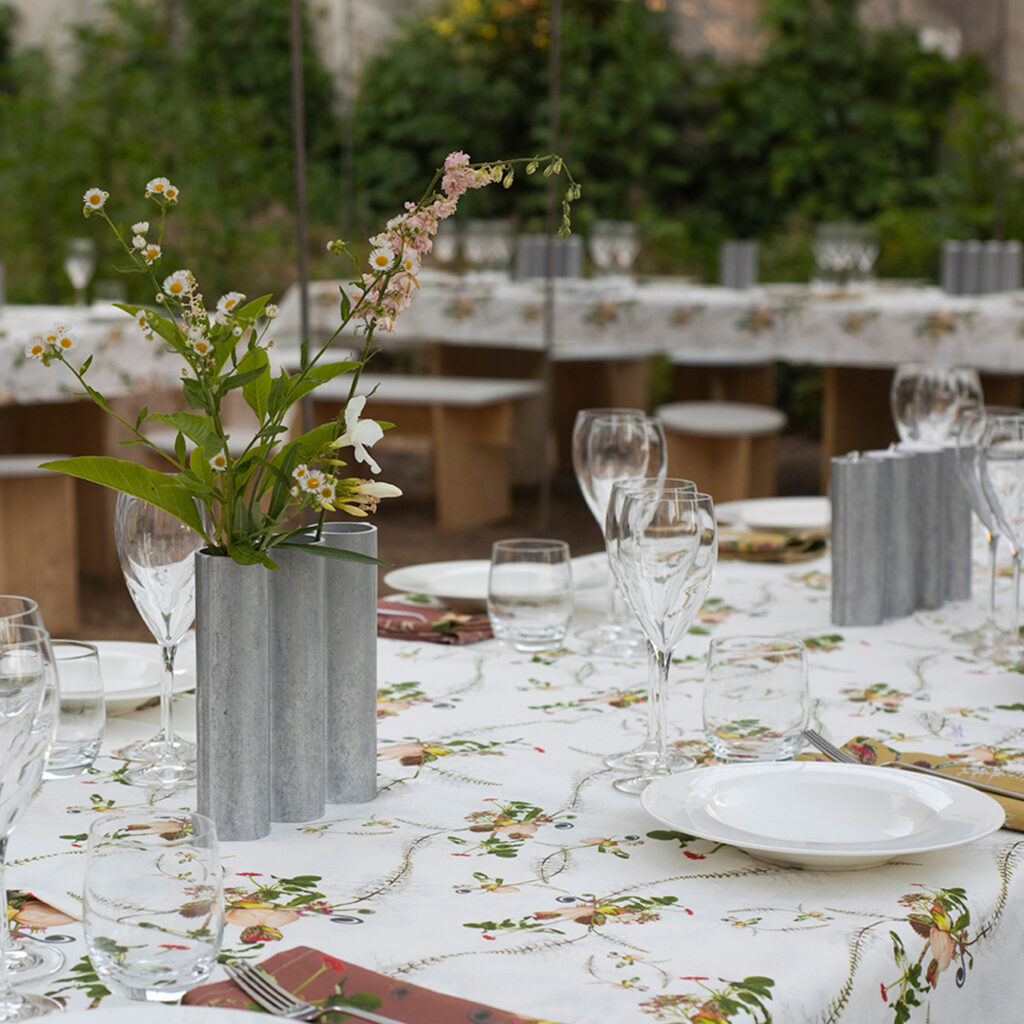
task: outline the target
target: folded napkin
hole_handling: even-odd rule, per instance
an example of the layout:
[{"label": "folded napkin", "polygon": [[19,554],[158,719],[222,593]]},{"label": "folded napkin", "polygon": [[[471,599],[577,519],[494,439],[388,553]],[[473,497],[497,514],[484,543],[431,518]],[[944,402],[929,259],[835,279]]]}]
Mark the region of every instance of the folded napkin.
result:
[{"label": "folded napkin", "polygon": [[[515,1014],[471,1001],[448,995],[364,969],[310,947],[298,947],[275,955],[258,964],[284,987],[306,1001],[326,1008],[337,1007],[336,1012],[327,1012],[319,1019],[324,1022],[344,1020],[344,1005],[366,1009],[408,1024],[440,1024],[447,1021],[486,1021],[490,1024],[556,1024],[532,1017]],[[196,987],[184,996],[183,1003],[248,1009],[260,1008],[230,980]]]},{"label": "folded napkin", "polygon": [[450,609],[419,602],[412,602],[393,595],[378,601],[377,616],[377,635],[384,638],[456,644],[465,644],[493,637],[487,614],[459,614]]},{"label": "folded napkin", "polygon": [[[966,755],[901,752],[869,737],[857,736],[843,745],[842,749],[863,764],[878,765],[893,761],[919,765],[936,770],[951,778],[984,783],[1019,794],[1019,797],[1006,797],[989,793],[1005,810],[1005,828],[1024,832],[1024,775],[1006,771],[996,766],[969,759]],[[800,759],[828,761],[824,756],[813,750],[800,755]]]},{"label": "folded napkin", "polygon": [[719,558],[732,558],[750,561],[787,563],[811,559],[824,553],[827,543],[827,533],[822,531],[762,532],[720,529],[718,543]]}]

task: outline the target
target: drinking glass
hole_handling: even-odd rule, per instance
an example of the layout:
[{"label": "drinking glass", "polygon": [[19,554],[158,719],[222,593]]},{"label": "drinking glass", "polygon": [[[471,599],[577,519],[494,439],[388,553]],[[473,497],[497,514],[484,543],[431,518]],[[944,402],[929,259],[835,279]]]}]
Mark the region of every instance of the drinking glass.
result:
[{"label": "drinking glass", "polygon": [[122,493],[118,495],[115,511],[115,538],[121,566],[129,592],[143,620],[161,649],[163,665],[160,694],[161,729],[152,739],[123,748],[116,756],[143,763],[125,773],[126,780],[136,786],[172,787],[195,779],[196,746],[174,734],[172,719],[172,691],[174,664],[177,649],[194,619],[195,599],[194,554],[203,544],[202,539],[186,525],[168,513],[140,499]]},{"label": "drinking glass", "polygon": [[[37,941],[11,938],[8,915],[0,913],[0,946],[9,980],[18,985],[56,974],[65,966],[65,956],[56,948]],[[0,640],[6,623],[19,623],[45,631],[44,622],[36,601],[29,597],[18,595],[0,595]],[[47,637],[41,639],[43,655],[52,670],[47,676],[47,687],[44,699],[47,714],[39,717],[35,728],[46,736],[51,736],[58,709],[57,676],[49,641]],[[8,835],[0,830],[0,864],[5,861]],[[6,892],[0,877],[0,898],[6,908]]]},{"label": "drinking glass", "polygon": [[208,979],[216,965],[223,933],[223,875],[213,821],[203,815],[188,812],[164,815],[147,805],[97,817],[89,829],[83,897],[83,922],[89,957],[102,983],[131,999],[175,1003],[186,991]]},{"label": "drinking glass", "polygon": [[836,222],[818,224],[812,244],[814,259],[822,278],[842,285],[853,279],[864,279],[870,275],[879,251],[876,231],[870,225]]},{"label": "drinking glass", "polygon": [[[696,497],[698,491],[695,482],[678,478],[666,478],[651,477],[638,480],[620,481],[614,484],[608,506],[605,534],[610,567],[613,579],[618,580],[615,537],[623,499],[632,490],[646,490],[660,487],[664,492],[676,491]],[[606,766],[621,770],[632,770],[654,761],[657,757],[657,702],[649,699],[647,703],[647,720],[645,737],[637,746],[626,752],[607,756],[604,760]],[[654,692],[657,686],[655,652],[647,642],[648,694]],[[666,756],[674,769],[692,767],[695,763],[692,758],[677,751],[667,751]],[[710,586],[710,576],[706,583]]]},{"label": "drinking glass", "polygon": [[894,421],[901,441],[905,443],[941,443],[953,438],[959,428],[960,419],[967,410],[979,407],[983,403],[980,379],[976,370],[942,363],[912,363],[900,365],[895,372],[890,391],[890,405]]},{"label": "drinking glass", "polygon": [[475,219],[466,222],[463,233],[463,252],[468,266],[472,269],[491,273],[507,271],[514,250],[514,226],[511,219],[503,218]]},{"label": "drinking glass", "polygon": [[639,251],[639,240],[636,224],[626,221],[598,220],[593,225],[588,237],[588,245],[593,263],[603,275],[618,274],[622,275],[627,274],[635,261]]},{"label": "drinking glass", "polygon": [[677,768],[667,754],[667,721],[665,702],[673,652],[691,626],[707,593],[717,554],[717,538],[713,502],[709,496],[682,491],[664,491],[659,487],[626,492],[609,540],[626,599],[637,618],[650,645],[656,668],[650,699],[656,708],[655,758],[641,765],[638,775],[616,780],[612,785],[623,792],[639,793],[654,779],[670,773]]},{"label": "drinking glass", "polygon": [[999,524],[983,488],[980,458],[980,445],[988,418],[1003,415],[1020,415],[1021,411],[1006,407],[980,406],[964,412],[956,438],[956,457],[958,473],[967,493],[972,509],[983,527],[988,548],[989,562],[988,594],[986,618],[977,628],[953,635],[955,641],[970,644],[976,653],[982,656],[991,655],[1007,636],[996,624],[995,611],[998,549],[1001,537]]},{"label": "drinking glass", "polygon": [[987,417],[979,446],[980,473],[983,492],[1001,532],[1010,543],[1013,557],[1013,597],[1011,625],[1007,645],[995,652],[994,657],[1020,665],[1024,660],[1020,632],[1020,585],[1022,553],[1024,542],[1024,410],[1017,414]]},{"label": "drinking glass", "polygon": [[515,539],[498,541],[493,545],[488,587],[488,613],[495,636],[500,640],[510,642],[519,651],[549,650],[560,645],[565,637],[572,617],[573,596],[569,547],[564,541],[543,539]]},{"label": "drinking glass", "polygon": [[438,229],[433,240],[432,253],[437,262],[442,265],[450,264],[456,256],[458,248],[458,238],[455,225],[450,221],[440,221]]},{"label": "drinking glass", "polygon": [[716,758],[723,761],[766,761],[792,759],[802,745],[802,733],[809,719],[806,649],[801,641],[782,637],[760,636],[731,636],[712,639],[709,649],[703,698],[703,716],[705,736]]},{"label": "drinking glass", "polygon": [[[7,838],[18,819],[31,802],[39,785],[56,723],[53,696],[56,679],[48,651],[48,636],[44,630],[17,620],[0,620],[0,838],[0,891],[4,899],[3,915],[5,935],[7,926],[6,889],[3,882]],[[7,951],[0,959],[0,1021],[18,1021],[32,1018],[63,1008],[55,1000],[14,991],[7,967]]]},{"label": "drinking glass", "polygon": [[106,708],[98,650],[94,644],[59,639],[50,641],[59,676],[60,704],[56,736],[44,775],[48,779],[69,777],[81,774],[91,767],[100,749],[104,732]]},{"label": "drinking glass", "polygon": [[[641,409],[596,408],[580,410],[575,419],[572,440],[573,463],[576,477],[584,497],[603,534],[606,527],[608,502],[613,484],[618,480],[664,477],[667,463],[664,429],[660,421],[648,418]],[[594,628],[583,632],[580,636],[591,644],[591,654],[629,658],[637,653],[642,642],[640,634],[623,618],[618,601],[619,588],[613,575],[609,584],[607,620]]]},{"label": "drinking glass", "polygon": [[68,240],[65,246],[64,269],[75,291],[75,306],[86,306],[86,289],[94,273],[96,264],[96,249],[94,241],[90,238],[73,238]]}]

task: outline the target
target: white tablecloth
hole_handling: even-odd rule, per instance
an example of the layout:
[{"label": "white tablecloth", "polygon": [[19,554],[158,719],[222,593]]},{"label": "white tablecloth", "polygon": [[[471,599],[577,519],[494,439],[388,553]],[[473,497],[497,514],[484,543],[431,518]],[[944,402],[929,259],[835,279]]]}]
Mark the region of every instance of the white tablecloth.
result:
[{"label": "white tablecloth", "polygon": [[[663,352],[676,361],[697,364],[765,363],[777,360],[821,365],[885,367],[916,360],[957,362],[995,373],[1024,372],[1024,294],[1012,293],[972,297],[947,295],[937,288],[868,284],[844,291],[817,286],[771,285],[742,290],[701,286],[654,278],[638,283],[623,279],[559,281],[555,295],[554,359],[629,359]],[[378,342],[440,341],[451,344],[539,350],[543,347],[543,283],[536,281],[516,282],[493,278],[462,278],[426,273],[410,308],[400,316],[394,336],[378,335]],[[321,337],[338,327],[339,281],[317,281],[310,285],[310,330]],[[286,345],[297,343],[300,298],[294,287],[284,296],[275,332]]]},{"label": "white tablecloth", "polygon": [[[1005,831],[953,851],[903,857],[896,863],[864,871],[820,872],[770,866],[736,850],[672,832],[644,812],[637,799],[614,791],[602,756],[633,746],[644,729],[642,664],[591,658],[573,637],[565,650],[538,656],[515,654],[491,640],[464,647],[385,641],[380,642],[379,796],[370,804],[329,807],[324,819],[304,825],[279,824],[260,842],[222,844],[228,876],[226,952],[269,953],[306,943],[367,967],[543,1019],[580,1024],[656,1021],[885,1022],[902,1006],[914,1022],[1013,1021],[1024,994],[1018,953],[1024,922],[1024,881],[1019,866],[1023,835]],[[706,634],[790,632],[809,641],[815,722],[839,742],[863,733],[898,746],[1024,767],[1024,683],[1020,674],[975,659],[950,634],[981,618],[980,600],[868,629],[830,625],[828,560],[787,566],[722,563],[699,627],[680,649],[670,703],[672,741],[706,761],[699,711]],[[105,757],[86,779],[47,783],[11,840],[9,882],[74,909],[83,869],[83,835],[94,816],[141,798],[112,772],[120,763]],[[41,987],[83,1007],[97,994],[81,971],[84,948],[79,924],[48,929],[67,936],[68,971]],[[108,749],[156,728],[151,711],[109,721]],[[767,1015],[743,1000],[745,979],[758,979]],[[152,809],[161,816],[193,804],[187,791]],[[178,701],[186,721],[192,697]]]}]

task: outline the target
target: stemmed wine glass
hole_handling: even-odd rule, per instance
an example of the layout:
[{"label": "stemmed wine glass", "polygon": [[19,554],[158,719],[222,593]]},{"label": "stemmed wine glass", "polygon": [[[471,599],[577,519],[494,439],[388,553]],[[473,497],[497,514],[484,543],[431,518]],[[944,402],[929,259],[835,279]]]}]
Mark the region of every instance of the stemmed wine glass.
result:
[{"label": "stemmed wine glass", "polygon": [[[54,737],[57,721],[55,701],[56,683],[52,659],[48,657],[49,639],[46,631],[17,620],[0,620],[0,835],[6,840],[16,822],[35,796]],[[46,997],[21,993],[13,988],[7,971],[6,956],[0,956],[0,1022],[18,1021],[37,1017],[61,1008],[59,1003]],[[0,848],[0,889],[5,899],[3,918],[7,917],[6,890],[3,881],[6,846],[6,842]]]},{"label": "stemmed wine glass", "polygon": [[94,241],[90,238],[70,238],[65,245],[64,269],[75,291],[75,306],[86,306],[86,289],[94,273],[96,264],[96,249]]},{"label": "stemmed wine glass", "polygon": [[669,671],[673,652],[688,631],[707,595],[717,558],[717,530],[711,496],[676,489],[666,491],[656,486],[626,491],[608,539],[628,603],[638,619],[648,641],[656,669],[653,674],[655,684],[649,696],[656,709],[655,757],[641,764],[640,774],[616,780],[612,786],[624,792],[639,793],[654,779],[679,768],[668,755],[666,701]]},{"label": "stemmed wine glass", "polygon": [[1007,646],[994,655],[1001,660],[1005,658],[1017,666],[1024,660],[1020,632],[1020,586],[1022,559],[1024,552],[1024,410],[1014,415],[988,416],[979,446],[982,489],[995,519],[1011,546],[1013,558],[1013,611]]},{"label": "stemmed wine glass", "polygon": [[[605,534],[610,568],[618,586],[622,587],[617,560],[617,546],[614,542],[624,497],[632,491],[660,488],[663,492],[676,491],[696,497],[698,491],[695,482],[678,478],[667,478],[649,477],[638,480],[620,481],[614,484],[608,506]],[[654,761],[657,757],[657,701],[648,698],[646,733],[640,744],[626,752],[607,756],[603,761],[606,766],[620,770],[632,770]],[[657,685],[657,667],[654,650],[647,642],[648,694],[654,693]],[[687,755],[675,751],[666,753],[674,769],[691,767],[696,763]]]},{"label": "stemmed wine glass", "polygon": [[983,527],[988,548],[989,564],[987,616],[977,628],[953,635],[955,641],[970,644],[976,653],[982,656],[990,655],[1005,638],[1005,633],[998,627],[995,617],[995,599],[998,548],[1001,538],[1001,528],[984,490],[982,481],[980,445],[988,419],[993,416],[1020,415],[1020,410],[995,406],[981,406],[964,411],[956,438],[956,458],[958,473],[964,486],[973,510]]},{"label": "stemmed wine glass", "polygon": [[900,365],[895,371],[890,391],[890,407],[901,442],[933,444],[941,443],[954,437],[963,414],[968,410],[980,406],[983,401],[980,379],[976,370],[942,363],[912,363]]},{"label": "stemmed wine glass", "polygon": [[[649,419],[641,409],[580,409],[574,424],[572,444],[574,470],[583,495],[603,534],[606,524],[608,503],[614,483],[620,480],[654,477],[664,478],[667,458],[663,426],[658,420]],[[617,603],[618,587],[613,576],[609,586],[607,621],[580,635],[591,643],[591,654],[628,657],[636,653],[642,639],[632,626],[624,622]]]},{"label": "stemmed wine glass", "polygon": [[118,495],[115,512],[115,540],[126,584],[138,611],[161,649],[163,662],[160,693],[161,731],[152,739],[124,748],[117,756],[142,763],[124,775],[131,784],[156,787],[173,787],[195,779],[196,748],[194,744],[180,738],[174,733],[172,723],[174,661],[177,649],[194,619],[195,599],[194,554],[203,544],[202,538],[172,515],[140,499],[122,493]]},{"label": "stemmed wine glass", "polygon": [[[65,964],[65,957],[59,949],[41,942],[11,938],[8,914],[0,914],[0,953],[4,960],[8,978],[16,984],[37,980],[58,973]],[[18,595],[0,595],[0,639],[2,639],[4,625],[8,623],[32,626],[45,633],[44,623],[36,601],[29,597]],[[59,708],[56,666],[48,638],[42,635],[41,640],[44,659],[50,671],[47,677],[47,690],[44,698],[47,717],[40,715],[35,727],[44,732],[55,729]],[[0,863],[4,863],[9,834],[0,831]],[[0,883],[0,899],[6,908],[6,891]]]}]

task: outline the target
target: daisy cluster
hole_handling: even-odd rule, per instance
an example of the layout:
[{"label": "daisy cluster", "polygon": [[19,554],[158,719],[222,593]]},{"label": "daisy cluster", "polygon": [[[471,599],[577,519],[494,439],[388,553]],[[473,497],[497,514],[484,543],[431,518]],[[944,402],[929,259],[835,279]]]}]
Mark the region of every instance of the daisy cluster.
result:
[{"label": "daisy cluster", "polygon": [[[455,151],[446,158],[441,186],[442,194],[425,205],[409,202],[405,212],[388,221],[385,231],[370,238],[372,249],[369,260],[371,271],[362,276],[362,289],[355,294],[353,318],[373,323],[377,329],[392,333],[397,316],[408,307],[418,285],[417,277],[422,257],[431,251],[439,222],[454,214],[459,198],[468,190],[481,188],[505,178],[508,172],[504,163],[478,168],[471,167],[469,155]],[[328,249],[336,252],[335,243],[330,243]]]},{"label": "daisy cluster", "polygon": [[59,324],[53,326],[49,331],[33,336],[26,348],[25,353],[29,358],[47,363],[54,357],[73,349],[74,343],[70,330],[66,325]]}]

